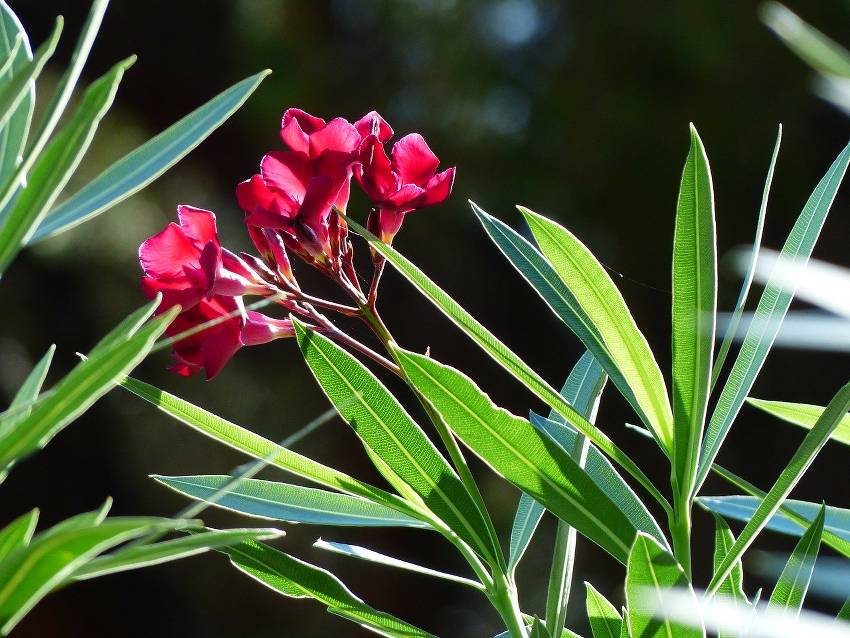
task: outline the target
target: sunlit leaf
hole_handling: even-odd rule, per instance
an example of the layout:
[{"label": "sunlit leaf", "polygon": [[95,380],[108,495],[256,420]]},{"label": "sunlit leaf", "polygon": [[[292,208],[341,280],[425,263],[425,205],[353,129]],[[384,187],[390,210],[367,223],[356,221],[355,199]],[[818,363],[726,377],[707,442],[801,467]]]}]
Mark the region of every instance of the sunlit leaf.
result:
[{"label": "sunlit leaf", "polygon": [[[826,408],[816,405],[775,401],[771,401],[749,397],[746,401],[755,407],[792,424],[808,429],[812,429]],[[850,414],[840,420],[832,435],[832,439],[846,445],[850,445]]]},{"label": "sunlit leaf", "polygon": [[[0,180],[12,173],[21,160],[21,154],[27,138],[35,101],[35,86],[30,84],[27,93],[5,126],[0,131]],[[29,40],[26,33],[17,17],[5,1],[0,0],[0,51],[4,57],[11,54],[16,40],[20,40],[20,45],[8,71],[0,80],[0,88],[10,82],[26,67],[28,62],[33,58]]]},{"label": "sunlit leaf", "polygon": [[33,509],[17,518],[4,527],[0,532],[0,563],[8,555],[14,551],[29,544],[36,527],[39,515],[39,509]]},{"label": "sunlit leaf", "polygon": [[812,577],[818,552],[820,548],[825,519],[826,506],[821,506],[819,513],[810,527],[803,535],[797,544],[779,578],[769,600],[769,606],[781,609],[792,613],[794,617],[799,616]]},{"label": "sunlit leaf", "polygon": [[615,607],[589,583],[585,581],[586,591],[586,607],[588,619],[591,627],[593,638],[619,638],[622,630],[622,618]]}]

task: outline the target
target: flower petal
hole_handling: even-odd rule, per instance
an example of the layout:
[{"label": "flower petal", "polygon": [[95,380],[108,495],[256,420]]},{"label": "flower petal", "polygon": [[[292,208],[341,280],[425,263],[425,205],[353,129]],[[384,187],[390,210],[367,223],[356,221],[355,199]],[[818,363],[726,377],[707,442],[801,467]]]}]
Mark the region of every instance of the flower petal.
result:
[{"label": "flower petal", "polygon": [[420,207],[428,206],[442,203],[448,198],[452,190],[456,168],[452,167],[433,176],[424,186],[425,192],[425,196],[420,204]]},{"label": "flower petal", "polygon": [[170,223],[164,230],[144,241],[139,248],[139,258],[144,273],[149,277],[171,279],[184,277],[184,265],[199,266],[198,258],[201,251],[185,233],[181,227],[174,223]]},{"label": "flower petal", "polygon": [[268,188],[278,190],[293,200],[298,202],[302,201],[306,190],[307,183],[312,175],[312,166],[309,158],[305,153],[297,152],[272,152],[267,154],[262,158],[260,171],[263,180]]},{"label": "flower petal", "polygon": [[369,198],[374,202],[381,202],[389,195],[396,191],[398,187],[398,177],[392,170],[390,161],[386,154],[383,146],[375,135],[371,135],[364,139],[360,147],[358,163],[354,165],[354,175],[361,187]]},{"label": "flower petal", "polygon": [[291,108],[286,110],[282,118],[281,131],[281,137],[283,142],[292,150],[307,153],[309,150],[309,135],[326,125],[325,120],[313,116],[297,108]]},{"label": "flower petal", "polygon": [[439,161],[420,134],[413,133],[403,137],[394,144],[392,151],[392,167],[398,173],[401,184],[413,184],[421,186],[435,174]]},{"label": "flower petal", "polygon": [[335,118],[326,125],[309,136],[309,155],[311,159],[317,159],[324,151],[334,151],[344,153],[353,153],[359,146],[362,137],[356,128],[343,118]]},{"label": "flower petal", "polygon": [[264,344],[278,338],[290,337],[294,336],[294,328],[291,320],[285,319],[275,319],[254,311],[248,311],[246,314],[246,320],[241,332],[241,340],[245,346]]},{"label": "flower petal", "polygon": [[177,214],[180,225],[187,237],[194,241],[199,249],[211,241],[218,243],[218,239],[216,225],[216,218],[213,212],[187,205],[179,205],[177,208]]},{"label": "flower petal", "polygon": [[390,139],[394,132],[390,126],[378,112],[373,110],[366,114],[354,124],[361,137],[365,138],[370,135],[375,135],[382,144]]}]

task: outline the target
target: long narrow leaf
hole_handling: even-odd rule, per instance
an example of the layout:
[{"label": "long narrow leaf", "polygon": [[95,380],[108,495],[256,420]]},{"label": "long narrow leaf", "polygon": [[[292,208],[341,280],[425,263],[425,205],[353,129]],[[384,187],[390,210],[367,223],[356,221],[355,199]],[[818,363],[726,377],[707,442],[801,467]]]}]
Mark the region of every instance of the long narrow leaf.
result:
[{"label": "long narrow leaf", "polygon": [[[580,413],[591,423],[595,423],[595,413],[601,393],[605,385],[606,375],[592,355],[588,351],[579,360],[571,371],[561,390],[561,395]],[[526,550],[544,512],[545,508],[523,492],[520,497],[511,532],[508,565],[509,573],[513,573]],[[571,452],[579,442],[577,436],[570,445],[564,446],[565,451]],[[549,419],[563,422],[554,410],[550,412]],[[533,424],[535,415],[529,416]]]},{"label": "long narrow leaf", "polygon": [[623,620],[616,608],[589,583],[585,581],[586,591],[586,605],[588,620],[591,627],[593,638],[619,638],[622,630]]},{"label": "long narrow leaf", "polygon": [[228,555],[236,568],[272,589],[288,597],[301,598],[312,598],[327,606],[329,610],[351,619],[380,634],[401,637],[420,637],[436,638],[429,633],[388,614],[375,610],[353,594],[342,582],[329,572],[260,543],[246,542],[239,545],[219,550]]},{"label": "long narrow leaf", "polygon": [[672,358],[672,405],[674,424],[673,451],[673,475],[677,490],[688,503],[695,480],[711,382],[717,299],[717,261],[713,187],[708,159],[695,127],[690,125],[691,146],[682,175],[676,216],[673,257]]},{"label": "long narrow leaf", "polygon": [[[27,139],[35,101],[35,85],[30,83],[27,93],[7,123],[0,131],[0,182],[6,176],[11,174],[21,161],[21,154]],[[33,58],[29,40],[25,31],[17,17],[4,0],[0,0],[0,50],[5,56],[12,53],[15,41],[20,41],[20,45],[7,72],[0,81],[0,87],[10,82],[21,72]]]},{"label": "long narrow leaf", "polygon": [[124,73],[135,60],[134,56],[117,64],[105,75],[93,83],[86,92],[80,106],[70,121],[52,141],[35,164],[26,186],[18,197],[0,229],[0,273],[5,272],[14,257],[30,238],[75,171],[92,140],[101,120],[111,106]]},{"label": "long narrow leaf", "polygon": [[374,563],[417,573],[465,585],[483,591],[484,587],[481,583],[464,577],[436,570],[388,556],[363,547],[319,539],[313,544],[315,548]]},{"label": "long narrow leaf", "polygon": [[625,562],[631,542],[636,532],[633,524],[610,498],[562,448],[540,433],[527,421],[499,408],[465,375],[428,357],[398,349],[396,355],[400,365],[411,382],[425,396],[448,425],[469,448],[496,471],[620,561]]},{"label": "long narrow leaf", "polygon": [[195,148],[239,109],[270,72],[267,70],[256,74],[232,86],[125,156],[113,164],[51,212],[27,243],[31,244],[70,229],[106,211],[151,183]]},{"label": "long narrow leaf", "polygon": [[497,539],[490,534],[484,513],[479,509],[454,470],[386,387],[359,361],[325,337],[307,329],[303,324],[294,319],[297,340],[306,362],[328,398],[366,446],[391,470],[390,481],[396,475],[419,496],[426,507],[437,515],[456,533],[490,561],[497,562],[501,552]]},{"label": "long narrow leaf", "polygon": [[480,347],[527,388],[563,417],[571,426],[584,435],[605,454],[624,469],[644,487],[667,511],[671,508],[664,497],[634,462],[600,430],[585,419],[566,402],[556,390],[431,280],[416,266],[392,247],[386,244],[353,220],[349,220],[349,226],[368,241],[369,245],[379,254],[384,257],[428,299]]},{"label": "long narrow leaf", "polygon": [[31,411],[31,404],[35,402],[38,397],[44,382],[57,346],[51,345],[43,357],[33,368],[17,392],[9,407],[9,411],[15,411],[20,408],[23,408],[25,404],[30,406],[19,414],[19,418],[27,416]]},{"label": "long narrow leaf", "polygon": [[[784,281],[775,281],[771,278],[761,297],[756,312],[756,321],[750,325],[740,351],[721,393],[709,423],[703,444],[695,493],[703,483],[732,425],[766,358],[794,295],[794,290],[784,287]],[[813,192],[794,225],[782,250],[784,258],[793,262],[803,263],[808,260],[850,161],[850,144],[841,152]]]},{"label": "long narrow leaf", "polygon": [[[821,406],[807,404],[765,400],[748,397],[747,402],[757,408],[787,422],[810,430],[822,415],[825,409]],[[850,415],[841,418],[832,435],[832,439],[846,445],[850,445]]]},{"label": "long narrow leaf", "polygon": [[808,433],[788,464],[783,470],[774,485],[765,497],[714,574],[708,588],[709,592],[714,592],[732,569],[735,563],[752,543],[757,535],[764,527],[809,467],[818,453],[826,443],[843,416],[850,410],[850,382],[838,391],[813,429]]},{"label": "long narrow leaf", "polygon": [[703,638],[705,633],[701,626],[687,627],[679,624],[666,614],[663,606],[665,598],[671,591],[679,590],[696,603],[696,596],[684,572],[673,556],[650,537],[639,533],[631,549],[628,560],[625,590],[628,607],[627,623],[632,636],[642,638]]},{"label": "long narrow leaf", "polygon": [[250,540],[258,541],[275,539],[285,535],[282,531],[274,529],[227,529],[205,531],[175,539],[149,544],[144,544],[126,547],[109,554],[100,556],[87,562],[73,573],[71,579],[79,581],[160,564],[193,556],[215,549],[240,543]]},{"label": "long narrow leaf", "polygon": [[121,384],[125,389],[155,406],[169,416],[211,438],[258,459],[268,460],[269,464],[318,484],[348,495],[358,496],[422,520],[422,514],[411,504],[397,496],[358,480],[344,473],[319,463],[279,445],[176,396],[133,378],[128,378]]},{"label": "long narrow leaf", "polygon": [[[714,513],[715,527],[715,545],[713,559],[713,570],[717,569],[734,544],[735,538],[728,524],[722,516]],[[747,602],[746,596],[743,590],[743,566],[740,558],[734,565],[728,576],[722,582],[718,590],[719,595],[730,597],[740,602]]]},{"label": "long narrow leaf", "polygon": [[724,336],[713,367],[711,387],[714,388],[725,363],[727,355],[737,331],[749,294],[758,263],[769,197],[782,137],[782,126],[780,123],[763,190],[754,239],[748,262],[739,295],[724,332]]},{"label": "long narrow leaf", "polygon": [[571,292],[602,338],[608,351],[635,394],[640,407],[639,414],[666,451],[672,452],[674,434],[672,412],[663,377],[645,337],[638,329],[622,296],[605,269],[582,243],[564,227],[523,207],[519,207],[541,250]]},{"label": "long narrow leaf", "polygon": [[39,515],[39,509],[34,509],[16,518],[0,531],[0,564],[6,556],[20,548],[28,545],[31,539],[36,527]]},{"label": "long narrow leaf", "polygon": [[[365,527],[404,527],[429,528],[423,521],[405,515],[387,507],[362,498],[308,487],[255,479],[243,479],[239,484],[211,502],[215,506],[258,518],[305,524]],[[179,493],[207,502],[232,480],[232,476],[161,476],[153,475],[154,479]]]},{"label": "long narrow leaf", "polygon": [[779,608],[797,617],[802,609],[803,604],[814,570],[816,558],[820,547],[826,512],[825,506],[822,506],[815,520],[797,544],[780,576],[769,600],[769,606]]}]

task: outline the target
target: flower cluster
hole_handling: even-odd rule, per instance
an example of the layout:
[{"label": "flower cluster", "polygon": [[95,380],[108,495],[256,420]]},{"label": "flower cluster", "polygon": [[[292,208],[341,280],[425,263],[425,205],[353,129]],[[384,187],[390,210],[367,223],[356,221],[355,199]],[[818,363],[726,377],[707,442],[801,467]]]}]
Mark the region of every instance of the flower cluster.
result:
[{"label": "flower cluster", "polygon": [[[236,254],[220,246],[214,213],[186,205],[177,207],[178,221],[144,242],[138,251],[143,272],[142,289],[150,299],[161,293],[160,313],[178,304],[182,310],[166,332],[175,339],[173,371],[189,376],[203,368],[208,379],[214,377],[241,346],[259,344],[294,334],[291,320],[274,318],[246,308],[243,296],[261,296],[309,320],[315,329],[334,335],[336,329],[315,307],[339,310],[353,316],[372,302],[383,263],[378,265],[368,299],[358,283],[346,219],[352,176],[372,203],[366,227],[385,242],[391,243],[408,212],[443,202],[451,192],[455,171],[454,167],[437,173],[439,161],[420,134],[409,134],[395,141],[388,155],[386,147],[393,135],[392,127],[374,110],[352,124],[341,117],[327,121],[292,107],[284,113],[279,134],[287,150],[268,151],[262,158],[259,172],[237,185],[236,196],[249,235],[260,256]],[[354,307],[319,300],[302,292],[293,273],[289,257],[290,253],[333,278],[356,303]]]}]

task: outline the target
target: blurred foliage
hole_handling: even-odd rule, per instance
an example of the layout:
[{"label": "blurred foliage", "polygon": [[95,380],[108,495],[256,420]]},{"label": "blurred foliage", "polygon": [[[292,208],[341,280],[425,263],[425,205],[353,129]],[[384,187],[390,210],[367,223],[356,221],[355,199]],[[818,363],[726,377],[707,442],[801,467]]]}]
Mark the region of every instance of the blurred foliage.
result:
[{"label": "blurred foliage", "polygon": [[[459,166],[454,197],[447,204],[414,214],[396,245],[550,380],[559,383],[581,352],[580,344],[542,306],[490,244],[466,205],[467,196],[520,227],[512,204],[524,203],[572,228],[619,277],[618,283],[660,359],[666,359],[670,296],[668,275],[676,191],[691,120],[698,125],[713,162],[721,252],[750,240],[777,122],[786,126],[764,243],[776,247],[814,184],[850,134],[847,118],[810,94],[810,72],[757,20],[757,2],[709,3],[560,2],[555,0],[340,0],[308,3],[291,0],[218,0],[202,3],[114,1],[91,60],[89,81],[120,56],[139,54],[114,109],[101,128],[77,186],[122,153],[242,77],[266,66],[274,71],[245,107],[176,169],[102,218],[24,253],[10,270],[0,291],[0,392],[9,395],[50,342],[59,344],[56,375],[73,366],[71,353],[84,349],[141,301],[135,252],[140,241],[170,220],[179,202],[216,210],[224,242],[239,245],[241,217],[233,198],[234,184],[251,174],[264,151],[281,147],[277,132],[282,109],[293,105],[325,117],[340,113],[352,119],[375,107],[402,133],[420,129],[445,164]],[[223,560],[207,557],[97,581],[61,592],[19,627],[19,636],[108,636],[119,626],[125,636],[176,635],[327,636],[329,631],[357,632],[315,608],[285,601],[237,575]],[[114,496],[123,514],[170,514],[185,502],[145,477],[150,473],[183,474],[230,470],[240,457],[173,425],[143,405],[112,394],[42,454],[39,471],[23,463],[0,496],[3,523],[37,500],[57,520]],[[153,357],[136,374],[277,440],[326,408],[291,342],[239,354],[215,382],[179,379],[164,372],[166,356]],[[469,593],[392,571],[361,582],[363,567],[309,550],[314,532],[295,528],[284,541],[303,555],[329,565],[364,598],[445,636],[492,636],[498,620]],[[502,404],[518,414],[539,407],[391,272],[383,288],[385,316],[401,343],[462,367]],[[829,396],[809,396],[812,387],[834,388],[843,380],[845,360],[837,355],[774,352],[754,393],[823,405]],[[774,435],[771,453],[788,457],[797,435],[750,409],[720,459],[746,469],[754,431]],[[367,465],[350,452],[355,439],[336,422],[301,444],[308,454],[369,479]],[[48,34],[55,13],[64,13],[70,33],[80,26],[88,3],[44,0],[12,3],[37,43]],[[816,255],[824,260],[846,263],[847,192],[838,199]],[[624,402],[608,392],[597,422],[614,438],[639,451],[642,443],[621,427],[631,414]],[[818,482],[843,462],[829,447],[797,496],[842,503],[843,493]],[[821,28],[850,23],[846,3],[789,3],[790,7]],[[577,572],[600,586],[611,586],[620,570],[592,549],[579,552]],[[506,534],[517,495],[480,471],[499,528]],[[548,520],[518,576],[529,580],[542,572],[553,527]],[[438,542],[423,537],[402,553],[453,570]],[[565,360],[555,359],[534,337],[539,326],[564,333]],[[370,545],[393,555],[411,536],[387,530]],[[731,308],[738,288],[732,276],[721,281],[721,307]],[[745,476],[763,485],[773,478],[773,470],[752,464]],[[802,386],[793,372],[801,361],[817,361]],[[55,78],[71,51],[62,48],[51,71]],[[353,198],[350,210],[360,220],[366,203]],[[347,542],[363,541],[354,532],[334,537]],[[239,523],[224,514],[211,524]]]}]

